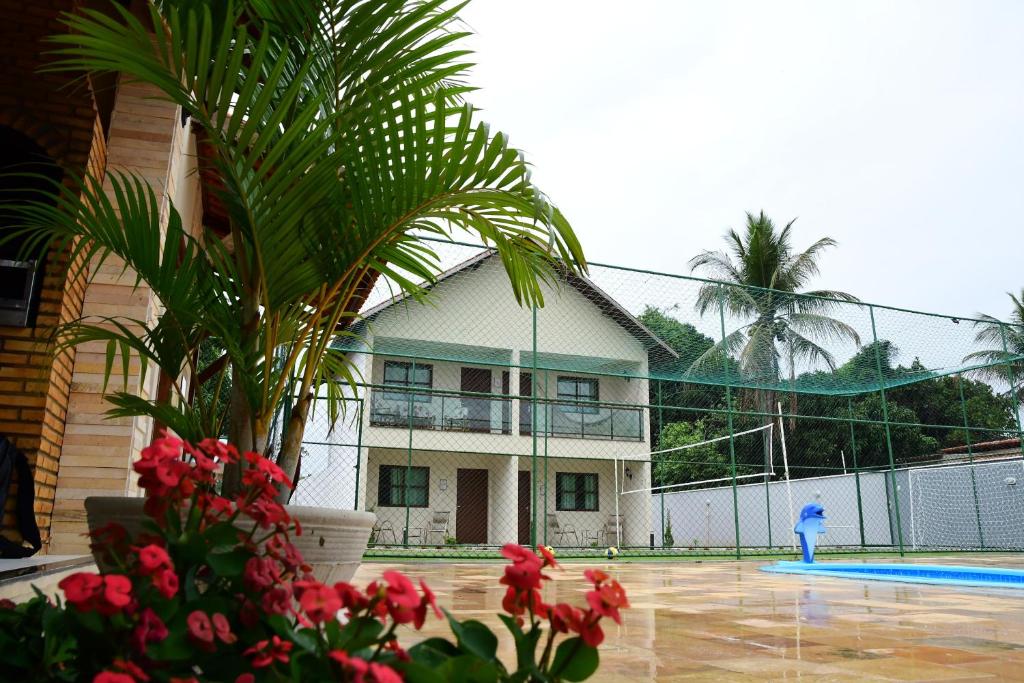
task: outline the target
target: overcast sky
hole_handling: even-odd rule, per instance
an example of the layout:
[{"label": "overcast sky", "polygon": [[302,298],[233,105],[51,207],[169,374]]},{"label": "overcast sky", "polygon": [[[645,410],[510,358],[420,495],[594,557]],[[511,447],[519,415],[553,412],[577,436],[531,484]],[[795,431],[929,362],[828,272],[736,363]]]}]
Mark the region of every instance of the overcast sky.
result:
[{"label": "overcast sky", "polygon": [[720,247],[725,229],[742,226],[745,211],[764,210],[780,224],[796,217],[795,244],[801,248],[828,234],[841,244],[824,258],[819,286],[846,290],[868,301],[953,314],[1009,314],[1006,293],[1024,284],[1024,1],[785,2],[516,0],[474,0],[461,16],[477,34],[470,41],[477,63],[471,81],[483,89],[470,97],[494,129],[506,131],[535,167],[534,178],[571,220],[591,260],[683,273],[688,259],[703,249]]}]

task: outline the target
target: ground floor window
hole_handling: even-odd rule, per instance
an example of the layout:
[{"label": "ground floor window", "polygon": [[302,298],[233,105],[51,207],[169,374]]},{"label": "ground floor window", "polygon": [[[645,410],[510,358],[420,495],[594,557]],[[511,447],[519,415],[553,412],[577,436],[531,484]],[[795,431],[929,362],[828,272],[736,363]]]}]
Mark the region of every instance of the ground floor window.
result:
[{"label": "ground floor window", "polygon": [[414,467],[387,465],[381,465],[379,471],[378,498],[378,505],[384,507],[393,506],[425,507],[429,506],[429,467]]},{"label": "ground floor window", "polygon": [[560,511],[598,511],[598,476],[594,473],[556,473],[556,509]]}]

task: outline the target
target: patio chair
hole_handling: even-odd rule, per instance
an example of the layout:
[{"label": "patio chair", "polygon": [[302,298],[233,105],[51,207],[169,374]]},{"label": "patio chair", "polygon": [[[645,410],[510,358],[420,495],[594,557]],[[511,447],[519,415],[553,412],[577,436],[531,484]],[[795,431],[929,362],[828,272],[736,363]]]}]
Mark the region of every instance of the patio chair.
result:
[{"label": "patio chair", "polygon": [[431,543],[431,538],[440,537],[435,543],[444,544],[445,540],[448,536],[450,519],[450,511],[434,511],[428,523],[425,527],[410,528],[408,538],[411,543],[414,539],[418,539],[420,543],[425,545]]},{"label": "patio chair", "polygon": [[578,546],[580,545],[579,535],[573,525],[562,525],[559,521],[557,515],[549,513],[547,516],[548,520],[548,527],[556,545],[564,546],[566,544],[563,541],[566,536],[571,536],[575,542],[573,545]]},{"label": "patio chair", "polygon": [[384,535],[389,534],[391,538],[391,544],[397,544],[397,537],[392,522],[388,520],[378,521],[374,526],[371,532],[371,535],[375,544],[384,544]]},{"label": "patio chair", "polygon": [[603,528],[604,544],[609,546],[614,545],[618,545],[622,536],[622,532],[624,527],[622,515],[617,515],[611,514],[607,519]]}]

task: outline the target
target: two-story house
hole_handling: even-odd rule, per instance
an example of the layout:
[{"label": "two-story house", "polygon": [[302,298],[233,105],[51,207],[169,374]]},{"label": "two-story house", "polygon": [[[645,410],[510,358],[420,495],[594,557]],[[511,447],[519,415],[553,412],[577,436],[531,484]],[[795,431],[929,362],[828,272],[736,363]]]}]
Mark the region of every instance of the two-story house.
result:
[{"label": "two-story house", "polygon": [[[632,315],[586,278],[563,272],[545,288],[545,305],[535,311],[516,304],[500,259],[488,250],[442,274],[423,303],[396,296],[366,311],[359,328],[361,353],[355,354],[365,381],[356,505],[376,512],[382,531],[378,543],[444,543],[491,545],[529,541],[531,520],[537,519],[537,540],[564,546],[620,543],[625,546],[647,545],[652,526],[646,496],[619,496],[623,490],[650,487],[647,366],[652,353],[662,358],[676,354]],[[441,519],[446,532],[430,531],[432,522]]]}]

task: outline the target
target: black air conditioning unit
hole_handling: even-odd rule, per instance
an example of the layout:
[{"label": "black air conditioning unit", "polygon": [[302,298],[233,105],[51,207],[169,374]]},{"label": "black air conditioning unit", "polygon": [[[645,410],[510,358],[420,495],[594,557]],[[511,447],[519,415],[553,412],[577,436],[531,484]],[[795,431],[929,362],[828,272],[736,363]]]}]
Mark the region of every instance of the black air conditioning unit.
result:
[{"label": "black air conditioning unit", "polygon": [[33,326],[38,306],[42,280],[39,262],[35,260],[23,261],[0,258],[0,326],[25,327]]}]

